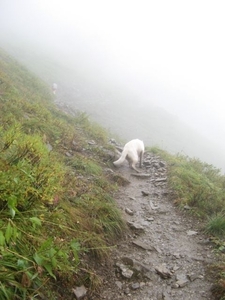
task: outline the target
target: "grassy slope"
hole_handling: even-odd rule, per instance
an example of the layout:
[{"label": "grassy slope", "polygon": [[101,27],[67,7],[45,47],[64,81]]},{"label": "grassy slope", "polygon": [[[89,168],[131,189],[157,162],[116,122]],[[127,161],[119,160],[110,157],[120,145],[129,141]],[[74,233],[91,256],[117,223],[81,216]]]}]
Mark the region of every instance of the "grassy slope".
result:
[{"label": "grassy slope", "polygon": [[[31,298],[39,294],[48,299],[60,299],[60,291],[56,287],[60,284],[63,288],[64,297],[67,290],[70,296],[72,286],[81,283],[96,289],[100,280],[89,267],[84,265],[83,257],[94,257],[100,259],[109,253],[111,242],[122,233],[124,226],[119,214],[113,203],[112,194],[115,188],[106,178],[102,162],[108,159],[107,151],[110,150],[106,144],[107,136],[106,132],[96,124],[90,123],[85,113],[72,117],[56,109],[52,102],[52,97],[48,88],[5,54],[0,51],[0,115],[1,119],[0,160],[1,169],[0,174],[1,191],[0,200],[1,215],[0,230],[1,269],[0,274],[1,287],[0,292],[0,299],[12,299],[14,294],[19,299]],[[152,148],[151,151],[155,152],[168,162],[168,173],[169,185],[173,192],[173,199],[181,208],[188,205],[191,213],[201,219],[207,231],[215,242],[217,252],[222,262],[216,270],[217,285],[215,291],[218,300],[225,296],[224,263],[223,253],[225,248],[224,238],[225,228],[224,206],[225,179],[216,168],[197,159],[179,155],[173,156],[164,151]],[[86,142],[93,138],[99,146],[91,146]]]},{"label": "grassy slope", "polygon": [[[83,283],[87,286],[92,286],[92,290],[98,287],[99,279],[95,274],[83,261],[82,257],[93,257],[97,260],[107,255],[114,240],[123,233],[124,225],[119,212],[115,207],[112,196],[116,186],[107,179],[104,170],[107,165],[109,146],[107,146],[107,133],[97,124],[90,123],[86,115],[82,114],[72,117],[57,109],[53,103],[51,93],[46,86],[6,54],[0,50],[0,165],[0,185],[1,189],[0,200],[1,217],[0,224],[0,250],[1,254],[0,283],[0,299],[32,299],[39,296],[46,299],[61,299],[60,286],[64,297],[71,295],[71,288],[78,284]],[[95,140],[96,145],[89,145],[88,140]]]}]

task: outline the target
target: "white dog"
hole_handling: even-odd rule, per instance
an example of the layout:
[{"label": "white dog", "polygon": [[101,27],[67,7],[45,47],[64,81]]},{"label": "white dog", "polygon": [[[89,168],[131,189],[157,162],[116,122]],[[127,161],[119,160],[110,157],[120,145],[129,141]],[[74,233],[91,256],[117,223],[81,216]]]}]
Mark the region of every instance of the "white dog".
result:
[{"label": "white dog", "polygon": [[118,166],[123,163],[126,158],[129,163],[129,166],[135,170],[136,172],[140,172],[136,169],[135,165],[138,163],[139,160],[139,166],[141,169],[143,159],[144,151],[145,150],[143,141],[142,141],[138,139],[134,139],[129,142],[124,146],[121,156],[117,161],[116,161],[112,163],[116,166]]}]

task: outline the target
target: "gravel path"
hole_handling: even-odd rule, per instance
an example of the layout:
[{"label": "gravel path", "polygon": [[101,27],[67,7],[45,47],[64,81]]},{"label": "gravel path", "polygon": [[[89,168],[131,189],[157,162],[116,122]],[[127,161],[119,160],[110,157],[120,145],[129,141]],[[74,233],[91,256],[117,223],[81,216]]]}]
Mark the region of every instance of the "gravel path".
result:
[{"label": "gravel path", "polygon": [[133,175],[132,171],[126,163],[114,171],[129,180],[129,184],[121,188],[116,198],[119,207],[122,211],[129,228],[125,238],[119,242],[109,262],[99,268],[104,282],[100,295],[96,299],[106,299],[159,300],[163,299],[168,300],[197,300],[214,299],[211,293],[212,281],[207,274],[207,268],[213,260],[212,246],[205,236],[200,232],[198,222],[176,208],[170,199],[170,194],[167,187],[166,176],[166,165],[158,157],[148,154],[145,159],[145,167],[142,171],[146,175],[138,177]]}]

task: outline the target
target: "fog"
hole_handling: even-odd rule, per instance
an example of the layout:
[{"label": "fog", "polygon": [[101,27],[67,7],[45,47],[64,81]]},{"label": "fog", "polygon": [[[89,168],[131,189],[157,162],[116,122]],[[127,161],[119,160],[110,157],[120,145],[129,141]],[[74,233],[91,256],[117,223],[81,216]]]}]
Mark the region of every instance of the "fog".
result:
[{"label": "fog", "polygon": [[[225,52],[224,33],[225,23],[223,1],[194,0],[189,1],[113,0],[63,0],[0,0],[0,46],[8,50],[44,78],[47,82],[56,81],[64,89],[70,87],[76,89],[76,94],[67,93],[68,100],[76,102],[83,82],[89,86],[90,91],[88,106],[100,114],[105,113],[109,108],[113,110],[113,103],[109,101],[122,102],[124,93],[124,106],[121,112],[125,111],[130,99],[132,106],[142,107],[141,113],[151,110],[156,111],[161,108],[170,115],[190,128],[191,136],[194,132],[199,135],[199,144],[202,137],[206,138],[204,147],[196,154],[186,149],[185,154],[196,155],[210,163],[214,163],[220,168],[224,169],[225,163],[223,155],[225,148],[225,126],[224,109],[225,91],[224,87],[225,77]],[[116,113],[106,119],[120,117],[116,122],[122,133],[129,122],[122,120],[123,115]],[[132,131],[139,137],[145,138],[142,127],[134,123],[136,129]],[[57,72],[50,72],[50,65],[50,61],[57,64]],[[104,111],[99,107],[98,97],[105,100]],[[164,140],[164,148],[170,150],[165,135],[158,140]],[[207,151],[211,153],[211,157],[198,154]],[[184,150],[183,145],[175,147],[177,152]],[[85,109],[85,98],[80,103],[82,109]],[[194,148],[199,146],[196,138],[196,143],[189,148]],[[124,137],[130,138],[128,134],[124,132]],[[130,114],[129,120],[136,119]],[[112,126],[105,120],[104,125]],[[178,141],[174,138],[174,145]],[[92,97],[93,103],[89,104]],[[137,122],[142,122],[140,117]],[[162,121],[157,120],[157,125]],[[131,132],[131,127],[126,129]],[[176,139],[181,139],[178,134]],[[164,127],[169,126],[166,122]],[[185,128],[186,134],[189,129]],[[172,131],[176,128],[174,124]],[[155,115],[151,112],[150,116]]]}]

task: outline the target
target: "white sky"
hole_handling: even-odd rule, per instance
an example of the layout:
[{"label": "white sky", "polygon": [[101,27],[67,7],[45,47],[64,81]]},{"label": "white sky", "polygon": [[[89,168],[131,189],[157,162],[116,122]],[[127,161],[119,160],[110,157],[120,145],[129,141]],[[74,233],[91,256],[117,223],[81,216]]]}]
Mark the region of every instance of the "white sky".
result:
[{"label": "white sky", "polygon": [[[131,89],[135,90],[140,96],[140,101],[152,102],[167,109],[203,133],[215,139],[220,139],[224,146],[223,138],[225,134],[225,120],[224,116],[225,102],[225,2],[215,0],[211,1],[207,0],[110,0],[0,0],[0,25],[5,31],[9,30],[13,38],[14,32],[20,32],[29,39],[38,40],[45,45],[52,46],[57,52],[57,47],[68,57],[87,59],[94,68],[99,67],[99,71],[107,72],[120,79]],[[63,45],[62,49],[59,44]]]}]

